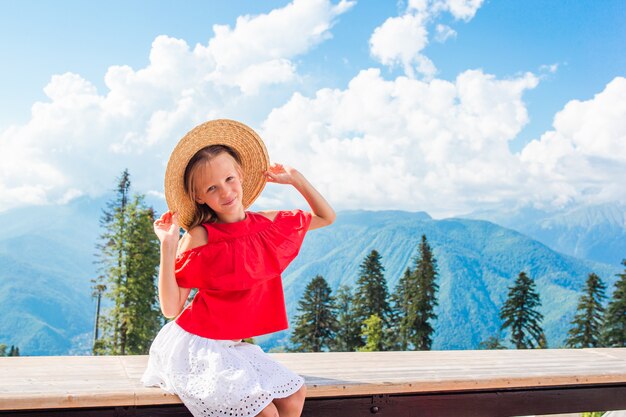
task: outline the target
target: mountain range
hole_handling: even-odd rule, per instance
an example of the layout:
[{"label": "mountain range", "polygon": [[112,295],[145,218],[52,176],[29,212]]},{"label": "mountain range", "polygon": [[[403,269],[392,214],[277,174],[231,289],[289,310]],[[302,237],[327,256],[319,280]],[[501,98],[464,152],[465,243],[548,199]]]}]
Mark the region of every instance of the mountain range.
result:
[{"label": "mountain range", "polygon": [[562,253],[576,257],[604,263],[619,265],[626,256],[626,206],[615,203],[589,206],[581,206],[548,211],[527,207],[514,210],[496,210],[475,212],[462,217],[469,218],[487,220],[508,228],[514,229],[531,237]]},{"label": "mountain range", "polygon": [[[412,266],[421,235],[425,233],[437,259],[439,292],[433,349],[475,349],[483,339],[500,334],[499,310],[514,279],[522,270],[536,280],[542,303],[543,323],[550,348],[562,346],[583,284],[589,272],[595,272],[605,281],[610,293],[621,266],[614,262],[600,262],[564,254],[530,236],[490,221],[465,218],[435,219],[422,212],[384,211],[342,211],[333,226],[308,232],[299,255],[283,275],[286,300],[291,323],[297,315],[297,304],[307,283],[318,274],[324,276],[334,291],[341,285],[355,286],[360,263],[373,248],[381,254],[389,290],[393,291],[404,269]],[[90,280],[98,274],[94,247],[100,234],[99,217],[108,200],[82,197],[66,205],[27,208],[0,213],[3,230],[0,236],[0,343],[19,346],[23,355],[48,355],[89,354],[92,341],[95,307]],[[267,349],[288,344],[289,330],[258,338],[258,342]],[[609,239],[617,256],[622,250],[626,258],[626,246]],[[590,242],[599,248],[599,241],[576,235],[581,247]],[[617,222],[612,225],[607,236],[621,236]],[[149,201],[158,213],[164,209],[162,200]],[[577,231],[596,233],[594,226]],[[587,249],[579,254],[596,253]],[[553,225],[560,225],[553,216]],[[606,223],[606,218],[594,220]]]}]

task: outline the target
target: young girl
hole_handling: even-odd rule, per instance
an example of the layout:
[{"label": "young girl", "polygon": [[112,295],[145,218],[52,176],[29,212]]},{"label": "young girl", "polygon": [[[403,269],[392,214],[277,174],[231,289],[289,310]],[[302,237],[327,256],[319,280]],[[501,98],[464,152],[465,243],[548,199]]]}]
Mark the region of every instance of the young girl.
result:
[{"label": "young girl", "polygon": [[[245,343],[242,339],[282,330],[288,328],[281,278],[281,273],[297,254],[306,231],[332,224],[335,212],[302,174],[290,167],[277,164],[270,165],[263,143],[253,130],[242,124],[228,120],[216,120],[200,125],[186,135],[175,148],[168,163],[165,186],[166,197],[170,210],[154,223],[154,229],[161,242],[159,281],[159,300],[164,316],[175,319],[162,328],[151,346],[148,366],[142,378],[145,386],[158,386],[178,396],[194,416],[235,416],[298,417],[301,413],[305,396],[304,379],[270,358],[256,345]],[[292,184],[310,204],[311,212],[299,210],[250,212],[245,210],[260,193],[266,181],[282,184]],[[194,300],[185,307],[191,288],[199,288]],[[180,225],[187,231],[179,241]]]}]

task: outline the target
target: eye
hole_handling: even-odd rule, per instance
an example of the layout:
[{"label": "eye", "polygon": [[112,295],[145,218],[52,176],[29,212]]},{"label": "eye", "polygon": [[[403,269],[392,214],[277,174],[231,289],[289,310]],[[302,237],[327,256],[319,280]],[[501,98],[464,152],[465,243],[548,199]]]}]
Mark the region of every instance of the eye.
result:
[{"label": "eye", "polygon": [[230,177],[227,177],[226,181],[230,182],[231,181],[235,178],[232,176],[228,176]]},{"label": "eye", "polygon": [[206,190],[209,192],[211,192],[215,190],[216,188],[215,186],[211,186]]}]

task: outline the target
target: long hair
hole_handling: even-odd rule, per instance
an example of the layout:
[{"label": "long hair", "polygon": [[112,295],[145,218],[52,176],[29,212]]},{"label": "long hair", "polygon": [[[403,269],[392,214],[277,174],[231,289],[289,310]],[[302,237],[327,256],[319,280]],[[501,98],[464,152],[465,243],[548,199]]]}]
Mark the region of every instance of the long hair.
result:
[{"label": "long hair", "polygon": [[189,198],[194,202],[195,208],[195,212],[192,220],[189,226],[190,229],[204,223],[212,223],[218,220],[216,214],[207,204],[198,204],[196,201],[196,184],[199,172],[209,164],[214,158],[223,153],[226,153],[232,157],[236,163],[239,170],[241,170],[241,159],[235,150],[227,145],[210,145],[198,151],[190,160],[185,170],[184,177],[184,182],[185,190]]}]

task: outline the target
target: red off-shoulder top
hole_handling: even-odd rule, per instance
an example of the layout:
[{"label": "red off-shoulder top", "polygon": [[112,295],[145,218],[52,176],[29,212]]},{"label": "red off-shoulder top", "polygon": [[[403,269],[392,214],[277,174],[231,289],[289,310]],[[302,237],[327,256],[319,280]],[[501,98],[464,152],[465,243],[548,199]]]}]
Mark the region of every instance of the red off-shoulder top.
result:
[{"label": "red off-shoulder top", "polygon": [[273,221],[257,213],[247,212],[244,220],[233,223],[203,223],[208,233],[208,243],[176,256],[175,274],[178,285],[185,288],[199,288],[193,300],[176,319],[176,323],[189,332],[203,337],[220,340],[246,338],[283,330],[288,327],[282,283],[281,274],[298,253],[311,220],[311,214],[301,210],[279,211]]}]

